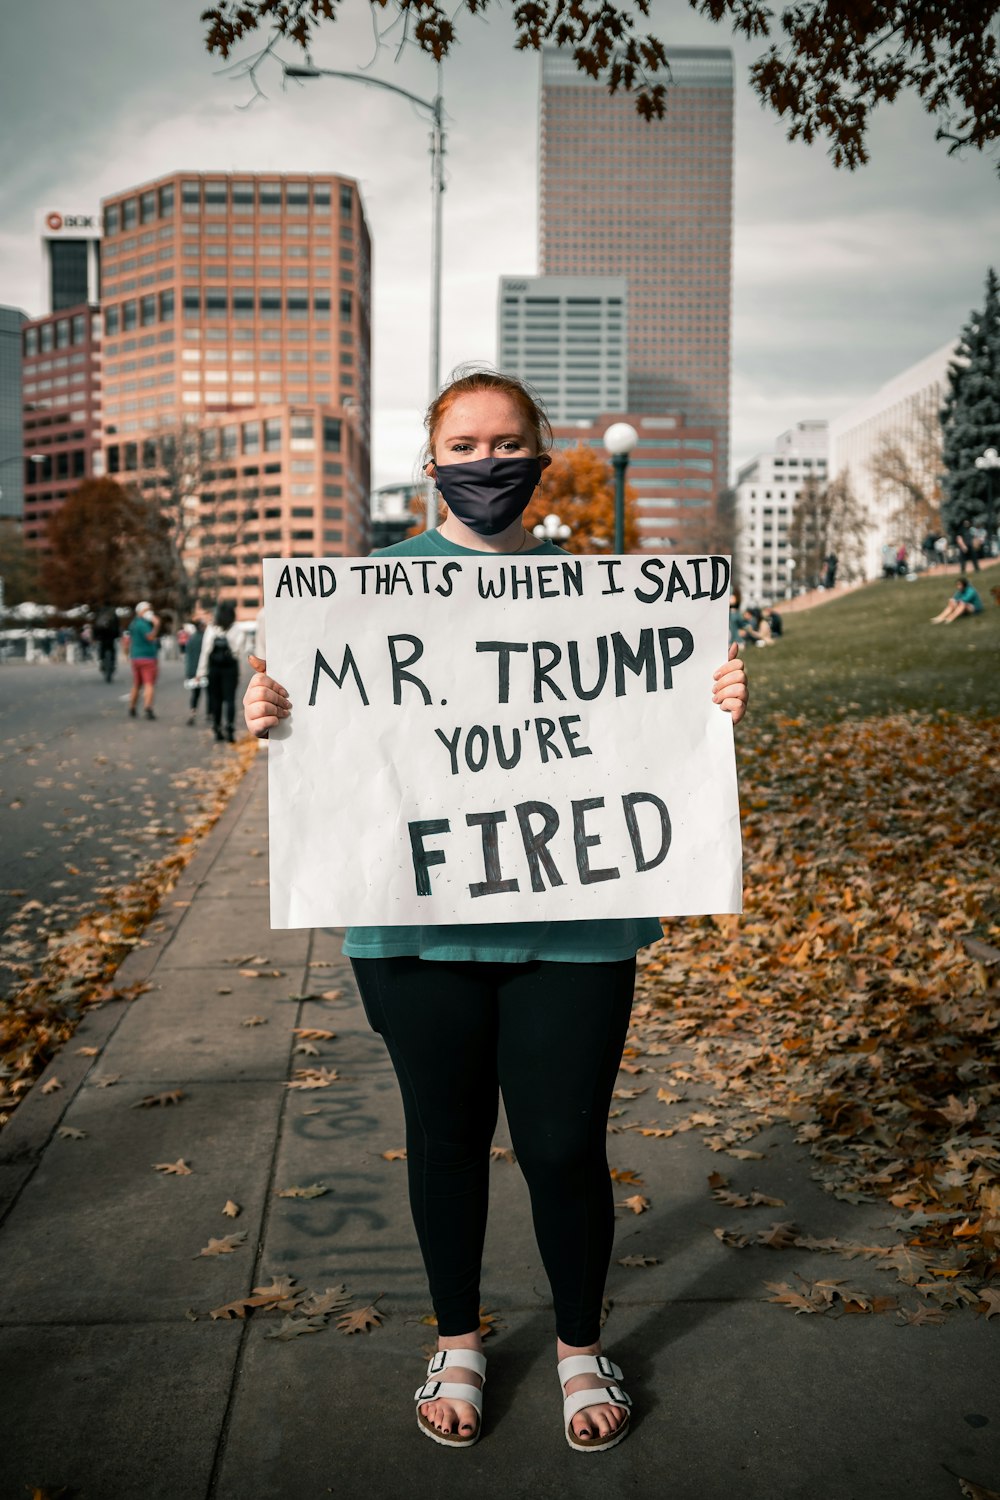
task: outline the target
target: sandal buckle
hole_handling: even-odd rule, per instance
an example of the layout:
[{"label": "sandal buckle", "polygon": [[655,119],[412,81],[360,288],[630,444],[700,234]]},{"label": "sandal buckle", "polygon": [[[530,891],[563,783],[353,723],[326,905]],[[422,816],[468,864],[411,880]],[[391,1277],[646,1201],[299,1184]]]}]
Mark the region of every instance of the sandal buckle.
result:
[{"label": "sandal buckle", "polygon": [[628,1394],[617,1385],[612,1384],[605,1388],[611,1400],[612,1404],[620,1405],[627,1409],[632,1408],[632,1402]]},{"label": "sandal buckle", "polygon": [[422,1403],[435,1398],[440,1390],[442,1382],[438,1381],[426,1381],[417,1391],[415,1397],[415,1401]]},{"label": "sandal buckle", "polygon": [[615,1370],[611,1360],[606,1355],[597,1355],[598,1372],[608,1379],[615,1379]]},{"label": "sandal buckle", "polygon": [[428,1366],[428,1375],[437,1374],[446,1367],[447,1351],[442,1350],[434,1354],[431,1359]]}]

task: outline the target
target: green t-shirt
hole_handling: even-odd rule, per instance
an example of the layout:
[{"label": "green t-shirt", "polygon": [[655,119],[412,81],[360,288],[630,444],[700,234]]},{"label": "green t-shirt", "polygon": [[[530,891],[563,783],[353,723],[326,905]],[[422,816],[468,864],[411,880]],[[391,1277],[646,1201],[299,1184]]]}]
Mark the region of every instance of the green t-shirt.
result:
[{"label": "green t-shirt", "polygon": [[[658,940],[663,932],[656,918],[621,919],[422,926],[357,926],[348,928],[342,950],[350,957],[365,958],[412,956],[439,961],[526,962],[536,960],[559,962],[612,962],[633,956],[639,949]],[[447,541],[436,528],[379,551],[372,556],[484,556],[480,553]],[[526,551],[525,555],[564,555],[564,550],[547,541]]]},{"label": "green t-shirt", "polygon": [[145,618],[138,616],[129,625],[130,647],[130,657],[135,660],[146,659],[155,659],[159,656],[160,646],[159,639],[152,635],[154,627],[152,622]]}]

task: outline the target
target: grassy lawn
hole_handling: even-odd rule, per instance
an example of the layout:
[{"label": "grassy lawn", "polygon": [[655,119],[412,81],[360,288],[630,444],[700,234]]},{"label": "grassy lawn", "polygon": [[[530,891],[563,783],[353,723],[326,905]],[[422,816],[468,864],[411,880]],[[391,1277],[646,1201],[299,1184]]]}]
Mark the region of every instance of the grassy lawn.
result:
[{"label": "grassy lawn", "polygon": [[953,592],[958,576],[940,575],[908,583],[904,579],[880,581],[810,610],[784,615],[785,635],[775,646],[746,650],[752,697],[751,721],[762,729],[777,717],[803,717],[820,723],[914,711],[986,716],[1000,715],[1000,610],[988,591],[1000,583],[1000,562],[971,575],[984,604],[984,613],[941,626],[929,623]]}]

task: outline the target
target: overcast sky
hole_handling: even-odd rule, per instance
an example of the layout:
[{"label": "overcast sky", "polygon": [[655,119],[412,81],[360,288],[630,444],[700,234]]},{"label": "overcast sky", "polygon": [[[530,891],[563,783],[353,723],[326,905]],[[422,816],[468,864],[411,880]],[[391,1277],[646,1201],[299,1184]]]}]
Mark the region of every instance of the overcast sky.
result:
[{"label": "overcast sky", "polygon": [[[429,169],[426,126],[411,105],[383,91],[329,79],[283,90],[275,66],[260,74],[268,96],[243,111],[250,85],[219,74],[220,62],[205,52],[198,0],[32,0],[4,7],[0,126],[9,164],[0,191],[0,300],[36,315],[44,310],[37,210],[91,211],[100,197],[169,171],[335,171],[359,178],[374,241],[374,482],[410,478],[420,445],[428,379]],[[833,169],[821,147],[787,143],[782,125],[760,106],[747,81],[748,64],[761,49],[692,14],[684,0],[652,0],[650,28],[668,44],[732,45],[736,57],[735,236],[732,456],[734,469],[799,418],[832,417],[956,335],[971,308],[979,305],[987,266],[999,260],[998,180],[994,164],[976,154],[949,159],[919,105],[909,100],[881,109],[870,134],[871,164],[851,174]],[[512,50],[513,28],[498,5],[487,20],[462,15],[458,21],[461,43],[443,69],[449,124],[444,240],[443,370],[468,359],[494,359],[497,279],[537,271],[537,58]],[[342,0],[342,20],[325,27],[313,60],[333,69],[365,68],[423,97],[435,92],[434,64],[412,50],[397,63],[391,38],[373,62],[374,40],[366,0]]]}]

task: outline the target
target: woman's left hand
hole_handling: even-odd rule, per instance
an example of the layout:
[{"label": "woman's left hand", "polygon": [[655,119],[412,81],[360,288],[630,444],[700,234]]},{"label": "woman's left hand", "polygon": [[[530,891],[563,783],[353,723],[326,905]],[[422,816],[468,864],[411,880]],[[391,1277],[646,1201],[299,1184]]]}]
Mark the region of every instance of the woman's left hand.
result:
[{"label": "woman's left hand", "polygon": [[713,700],[724,710],[731,714],[733,725],[738,724],[746,712],[749,698],[749,690],[745,665],[739,655],[737,643],[733,643],[729,647],[728,661],[714,672]]}]

